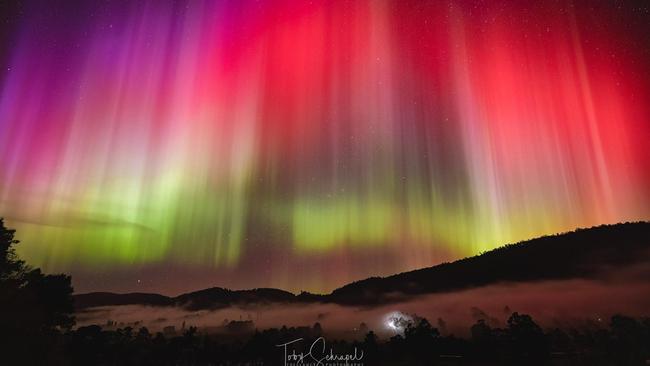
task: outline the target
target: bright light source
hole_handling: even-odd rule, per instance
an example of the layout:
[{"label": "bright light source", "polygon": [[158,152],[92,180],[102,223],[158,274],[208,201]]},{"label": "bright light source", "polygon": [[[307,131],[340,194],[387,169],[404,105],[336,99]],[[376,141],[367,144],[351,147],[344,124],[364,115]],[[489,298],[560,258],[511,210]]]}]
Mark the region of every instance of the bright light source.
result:
[{"label": "bright light source", "polygon": [[398,311],[394,311],[385,315],[383,323],[386,328],[387,329],[395,333],[403,333],[408,324],[412,323],[413,319],[411,316]]}]

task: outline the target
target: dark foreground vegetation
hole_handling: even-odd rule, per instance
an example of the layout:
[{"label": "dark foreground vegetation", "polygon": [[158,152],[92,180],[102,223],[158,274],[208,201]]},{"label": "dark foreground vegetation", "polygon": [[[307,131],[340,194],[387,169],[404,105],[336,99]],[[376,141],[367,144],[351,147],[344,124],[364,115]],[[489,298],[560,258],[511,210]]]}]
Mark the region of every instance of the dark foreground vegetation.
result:
[{"label": "dark foreground vegetation", "polygon": [[[624,316],[613,316],[608,324],[567,330],[551,329],[543,331],[529,315],[514,313],[503,328],[491,328],[484,319],[471,326],[471,337],[467,339],[441,335],[425,318],[405,327],[404,333],[381,342],[371,330],[363,340],[350,342],[325,339],[305,359],[303,364],[314,365],[328,354],[345,355],[358,355],[356,363],[366,365],[644,365],[650,357],[650,319],[636,319]],[[146,328],[134,329],[130,327],[114,330],[104,330],[95,324],[70,331],[45,333],[27,338],[15,338],[24,345],[20,349],[6,350],[2,365],[284,365],[284,348],[279,346],[298,339],[303,340],[289,345],[287,354],[309,354],[311,345],[322,335],[323,329],[317,324],[312,327],[270,329],[258,331],[246,338],[218,335],[199,334],[196,328],[191,327],[178,336],[166,336],[159,332],[153,334]],[[286,364],[299,364],[293,359]],[[323,365],[334,364],[324,360]]]},{"label": "dark foreground vegetation", "polygon": [[[334,362],[323,358],[329,355],[357,357],[348,361],[349,365],[639,365],[650,364],[650,318],[637,319],[620,315],[605,321],[599,319],[578,329],[542,329],[529,315],[512,313],[506,324],[496,326],[491,319],[478,320],[472,327],[467,339],[442,334],[425,319],[416,317],[399,324],[402,332],[387,340],[380,340],[371,330],[360,341],[338,341],[328,338],[318,341],[324,332],[319,323],[309,327],[256,330],[244,336],[202,334],[194,327],[185,330],[178,336],[127,327],[114,330],[103,329],[97,325],[74,328],[72,288],[69,275],[43,275],[39,269],[30,268],[14,253],[14,231],[6,228],[0,218],[0,342],[0,365],[344,365],[346,360]],[[289,344],[286,355],[306,354],[302,362],[296,358],[286,359],[283,344]]]},{"label": "dark foreground vegetation", "polygon": [[[513,313],[504,328],[492,328],[482,319],[471,327],[471,337],[467,339],[441,335],[426,319],[421,319],[405,328],[403,335],[398,335],[381,342],[371,330],[364,339],[356,342],[337,341],[324,337],[325,351],[321,350],[323,343],[317,343],[312,352],[313,358],[307,356],[303,364],[313,365],[328,354],[343,355],[363,355],[359,360],[349,362],[366,365],[633,365],[643,365],[650,357],[650,319],[639,320],[623,316],[612,316],[609,325],[567,330],[555,329],[543,331],[529,315]],[[304,340],[290,345],[287,353],[309,353],[309,349],[323,332],[319,324],[312,327],[270,329],[256,332],[247,339],[234,341],[228,336],[200,335],[195,328],[189,328],[181,336],[167,337],[160,333],[152,334],[145,328],[135,329],[127,328],[106,332],[96,325],[81,328],[52,338],[59,347],[53,351],[56,358],[50,359],[51,364],[94,365],[284,365],[284,348],[278,346],[300,338]],[[299,364],[293,359],[286,364]]]}]

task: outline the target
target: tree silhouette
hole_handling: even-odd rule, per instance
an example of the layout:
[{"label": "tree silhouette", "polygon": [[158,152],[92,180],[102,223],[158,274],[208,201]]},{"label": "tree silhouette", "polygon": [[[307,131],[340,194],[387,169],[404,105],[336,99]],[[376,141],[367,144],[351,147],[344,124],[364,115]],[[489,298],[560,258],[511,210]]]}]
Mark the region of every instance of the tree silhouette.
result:
[{"label": "tree silhouette", "polygon": [[418,362],[428,363],[437,358],[438,350],[436,346],[436,342],[440,335],[438,329],[432,327],[428,320],[424,318],[420,318],[416,325],[409,324],[404,332],[404,338],[410,354],[416,357]]},{"label": "tree silhouette", "polygon": [[20,286],[20,282],[14,282],[16,281],[20,281],[25,269],[25,263],[17,258],[13,245],[19,243],[19,241],[14,239],[15,230],[6,228],[4,224],[4,219],[0,218],[0,280],[2,281],[3,287],[16,283]]},{"label": "tree silhouette", "polygon": [[471,339],[474,350],[474,354],[480,356],[480,359],[485,360],[495,360],[498,356],[498,333],[491,328],[484,319],[479,319],[471,328]]},{"label": "tree silhouette", "polygon": [[22,364],[37,364],[52,351],[53,340],[56,334],[70,329],[74,322],[71,280],[69,276],[63,275],[44,275],[39,268],[31,268],[23,261],[19,259],[15,251],[15,245],[19,243],[15,238],[15,231],[4,226],[4,220],[0,218],[0,300],[0,328],[3,333],[11,335],[6,342],[0,342],[0,349],[8,358],[9,363],[18,361]]},{"label": "tree silhouette", "polygon": [[532,361],[545,361],[548,357],[548,348],[546,338],[541,328],[533,320],[530,315],[514,312],[507,321],[509,338],[512,348],[512,354],[519,359],[526,359]]}]

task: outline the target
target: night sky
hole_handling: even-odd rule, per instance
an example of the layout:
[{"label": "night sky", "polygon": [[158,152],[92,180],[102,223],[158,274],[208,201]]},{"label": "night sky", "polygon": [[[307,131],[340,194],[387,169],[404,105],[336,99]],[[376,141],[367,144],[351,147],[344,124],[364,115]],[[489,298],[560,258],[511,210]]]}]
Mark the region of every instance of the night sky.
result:
[{"label": "night sky", "polygon": [[237,288],[267,287],[325,292],[352,280],[404,271],[473,255],[513,241],[606,223],[650,219],[650,5],[646,2],[604,1],[485,2],[481,1],[105,1],[2,2],[0,13],[0,213],[17,232],[20,257],[46,271],[71,273],[77,291],[152,291],[171,294],[213,286]]}]

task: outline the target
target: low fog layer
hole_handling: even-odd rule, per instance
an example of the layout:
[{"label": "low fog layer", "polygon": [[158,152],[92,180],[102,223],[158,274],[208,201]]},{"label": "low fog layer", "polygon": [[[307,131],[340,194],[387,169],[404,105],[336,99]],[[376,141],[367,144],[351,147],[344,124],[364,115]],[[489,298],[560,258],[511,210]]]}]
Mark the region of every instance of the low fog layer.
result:
[{"label": "low fog layer", "polygon": [[[422,296],[403,302],[375,307],[350,307],[331,304],[281,305],[271,305],[242,308],[237,307],[215,310],[190,311],[175,307],[156,307],[133,305],[91,308],[77,314],[77,326],[96,324],[106,326],[110,320],[110,327],[137,327],[145,326],[152,331],[158,331],[173,325],[178,331],[183,326],[197,326],[201,331],[210,332],[224,331],[223,325],[233,320],[252,321],[257,329],[286,326],[310,326],[319,321],[326,335],[349,338],[361,337],[368,330],[373,330],[384,338],[395,333],[385,322],[386,315],[397,312],[425,317],[444,334],[467,335],[470,326],[479,319],[485,319],[494,326],[502,326],[509,315],[515,311],[529,314],[544,327],[565,326],[578,326],[588,321],[602,322],[605,326],[610,316],[619,313],[634,316],[650,316],[650,283],[644,280],[650,271],[645,266],[606,280],[572,280],[493,285],[480,288],[449,293]],[[359,326],[362,322],[367,325],[367,329]]]}]

